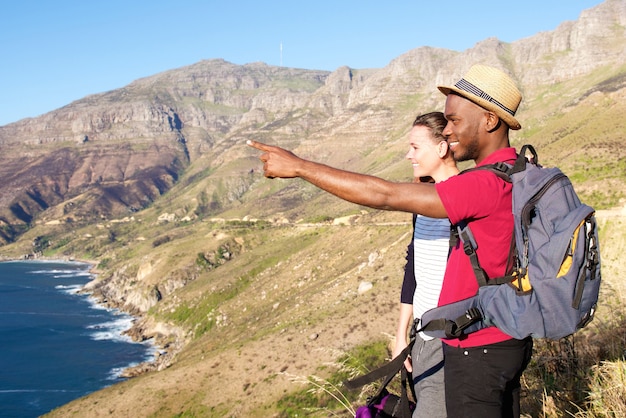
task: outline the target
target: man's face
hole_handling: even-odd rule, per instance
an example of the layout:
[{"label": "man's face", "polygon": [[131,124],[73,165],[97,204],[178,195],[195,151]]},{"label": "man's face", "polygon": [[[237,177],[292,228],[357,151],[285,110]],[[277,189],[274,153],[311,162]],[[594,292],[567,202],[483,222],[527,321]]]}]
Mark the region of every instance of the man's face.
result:
[{"label": "man's face", "polygon": [[446,100],[444,114],[448,122],[442,134],[447,138],[449,146],[455,160],[460,161],[475,160],[480,156],[479,130],[484,119],[485,110],[472,102],[462,97],[455,94],[448,94]]}]

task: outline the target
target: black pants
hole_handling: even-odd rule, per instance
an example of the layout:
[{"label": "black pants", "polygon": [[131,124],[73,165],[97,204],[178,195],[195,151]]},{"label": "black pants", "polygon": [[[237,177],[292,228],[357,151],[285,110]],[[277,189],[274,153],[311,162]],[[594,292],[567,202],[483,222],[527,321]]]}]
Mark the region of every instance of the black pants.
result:
[{"label": "black pants", "polygon": [[447,414],[451,418],[466,418],[470,417],[483,418],[518,418],[520,414],[520,377],[530,361],[533,343],[531,337],[524,340],[510,340],[490,345],[468,348],[453,347],[443,343],[445,364],[444,370]]}]

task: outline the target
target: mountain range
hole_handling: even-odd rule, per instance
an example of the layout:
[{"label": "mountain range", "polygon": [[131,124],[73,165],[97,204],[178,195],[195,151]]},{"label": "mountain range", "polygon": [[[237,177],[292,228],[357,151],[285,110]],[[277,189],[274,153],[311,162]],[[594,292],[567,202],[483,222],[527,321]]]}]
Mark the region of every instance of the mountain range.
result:
[{"label": "mountain range", "polygon": [[[463,53],[421,46],[395,59],[382,69],[359,70],[343,67],[331,72],[275,67],[257,63],[240,66],[220,60],[210,60],[140,79],[121,89],[87,97],[44,115],[0,127],[1,164],[0,207],[0,240],[15,241],[23,231],[33,225],[54,220],[82,224],[138,212],[154,203],[174,186],[208,176],[204,191],[211,201],[203,211],[215,215],[240,203],[252,185],[252,179],[244,174],[254,167],[243,145],[246,138],[256,138],[307,152],[316,158],[334,164],[347,164],[358,155],[350,151],[357,148],[362,156],[401,140],[414,114],[442,108],[443,98],[434,86],[458,79],[473,62],[501,67],[517,81],[525,98],[517,115],[525,122],[521,138],[536,141],[543,153],[556,160],[577,158],[581,154],[557,150],[573,137],[569,134],[595,124],[608,125],[603,119],[579,118],[569,126],[551,127],[561,114],[574,112],[597,94],[609,94],[617,100],[624,87],[624,2],[609,1],[584,12],[577,22],[564,22],[557,29],[508,44],[489,38]],[[621,138],[612,135],[602,141],[605,147]],[[384,164],[375,163],[368,171],[385,171]],[[228,191],[223,196],[216,183]],[[614,132],[613,122],[606,129]]]}]

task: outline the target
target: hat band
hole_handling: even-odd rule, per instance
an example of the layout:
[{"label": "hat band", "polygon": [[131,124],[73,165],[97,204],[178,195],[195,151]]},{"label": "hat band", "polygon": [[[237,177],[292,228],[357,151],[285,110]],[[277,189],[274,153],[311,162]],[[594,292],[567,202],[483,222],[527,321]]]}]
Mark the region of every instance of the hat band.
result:
[{"label": "hat band", "polygon": [[515,111],[508,108],[478,87],[464,79],[460,79],[455,85],[455,87],[468,92],[476,96],[489,102],[493,103],[514,117]]}]

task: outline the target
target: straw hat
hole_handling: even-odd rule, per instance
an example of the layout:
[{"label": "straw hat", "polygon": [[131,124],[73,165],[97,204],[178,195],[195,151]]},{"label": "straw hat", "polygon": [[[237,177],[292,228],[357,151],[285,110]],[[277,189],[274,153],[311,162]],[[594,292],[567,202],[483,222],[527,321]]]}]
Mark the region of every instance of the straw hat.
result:
[{"label": "straw hat", "polygon": [[457,82],[454,86],[438,86],[438,89],[447,96],[449,93],[453,92],[471,101],[484,108],[493,112],[505,122],[506,122],[511,129],[518,130],[521,126],[514,116],[516,112],[522,97],[520,92],[511,78],[500,70],[492,67],[481,65],[474,65],[468,71],[462,79]]}]

